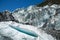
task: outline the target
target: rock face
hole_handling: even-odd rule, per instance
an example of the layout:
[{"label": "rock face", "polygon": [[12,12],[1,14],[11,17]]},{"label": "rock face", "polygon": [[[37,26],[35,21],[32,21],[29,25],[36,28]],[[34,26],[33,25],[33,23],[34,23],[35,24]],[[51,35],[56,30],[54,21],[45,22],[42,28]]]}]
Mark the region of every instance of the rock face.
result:
[{"label": "rock face", "polygon": [[1,12],[0,13],[0,22],[3,21],[16,21],[12,15],[12,13],[6,10],[7,11]]},{"label": "rock face", "polygon": [[45,0],[45,1],[39,4],[36,5],[39,7],[47,5],[51,5],[55,4],[59,5],[60,4],[60,0]]},{"label": "rock face", "polygon": [[9,11],[6,11],[2,12],[2,13],[4,17],[4,20],[8,21],[13,20],[15,19],[13,18],[11,13]]}]

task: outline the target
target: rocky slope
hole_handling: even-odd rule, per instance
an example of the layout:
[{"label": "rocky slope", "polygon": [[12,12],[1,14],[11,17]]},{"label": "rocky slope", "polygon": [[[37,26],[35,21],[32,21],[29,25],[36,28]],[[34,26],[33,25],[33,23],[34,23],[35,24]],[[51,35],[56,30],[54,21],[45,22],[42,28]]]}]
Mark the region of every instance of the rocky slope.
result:
[{"label": "rocky slope", "polygon": [[3,21],[14,21],[18,22],[17,19],[16,21],[12,15],[12,13],[7,10],[6,10],[2,12],[0,12],[0,22]]},{"label": "rocky slope", "polygon": [[40,7],[42,6],[49,5],[57,4],[58,6],[60,4],[60,0],[43,0],[45,1],[39,4],[36,5]]}]

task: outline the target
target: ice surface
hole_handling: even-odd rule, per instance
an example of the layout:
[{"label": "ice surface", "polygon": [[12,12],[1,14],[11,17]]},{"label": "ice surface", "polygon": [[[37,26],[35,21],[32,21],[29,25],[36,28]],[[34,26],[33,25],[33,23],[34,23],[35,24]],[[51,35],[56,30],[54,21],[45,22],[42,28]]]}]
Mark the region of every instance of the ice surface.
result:
[{"label": "ice surface", "polygon": [[[39,31],[36,27],[33,26],[30,26],[30,25],[24,25],[24,24],[16,23],[16,22],[12,22],[10,21],[10,22],[0,22],[0,25],[1,27],[0,27],[0,38],[1,38],[1,40],[6,40],[2,38],[7,37],[11,38],[11,40],[50,40],[51,39],[51,40],[57,40],[53,38],[52,36],[46,33],[43,30],[40,29]],[[32,30],[30,31],[30,34],[34,35],[33,34],[35,34],[39,36],[34,37],[34,36],[29,35],[22,32],[22,31],[26,31],[27,30],[27,32],[29,32],[29,30]],[[19,29],[18,31],[17,29]],[[16,28],[18,28],[16,29]],[[21,30],[23,30],[21,31]],[[13,27],[12,26],[13,26]],[[34,33],[33,32],[34,32]],[[8,40],[9,40],[9,39]]]}]

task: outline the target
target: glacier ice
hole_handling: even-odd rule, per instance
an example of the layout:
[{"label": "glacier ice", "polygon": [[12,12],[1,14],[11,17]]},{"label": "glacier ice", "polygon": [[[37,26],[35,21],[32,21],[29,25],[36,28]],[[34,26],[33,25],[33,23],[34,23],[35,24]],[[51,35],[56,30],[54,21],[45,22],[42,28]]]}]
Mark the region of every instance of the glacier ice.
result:
[{"label": "glacier ice", "polygon": [[[60,17],[60,5],[54,4],[53,5],[49,6],[51,5],[47,5],[42,7],[32,6],[27,7],[29,8],[23,8],[21,9],[19,8],[12,12],[14,13],[12,14],[15,19],[19,21],[19,23],[24,24],[31,25],[38,28],[38,29],[42,29],[43,30],[47,33],[55,37],[56,38],[60,39],[60,30],[59,32],[60,28],[60,20],[59,22],[60,18],[59,15]],[[58,37],[58,35],[59,35],[59,36]]]},{"label": "glacier ice", "polygon": [[[0,40],[57,40],[57,38],[59,39],[60,38],[60,33],[59,32],[60,32],[59,30],[60,30],[60,17],[59,16],[60,16],[60,5],[56,5],[56,4],[54,4],[50,6],[48,5],[42,7],[38,7],[33,5],[33,6],[30,6],[28,8],[19,8],[13,11],[12,13],[12,15],[14,18],[13,18],[10,20],[10,18],[7,18],[6,20],[9,20],[9,21],[0,22]],[[7,15],[7,17],[9,17],[9,14],[6,14]],[[16,19],[18,22],[16,22]],[[13,21],[13,20],[15,20]],[[56,37],[58,37],[56,38]],[[3,13],[4,13],[4,12]],[[3,14],[4,15],[4,14]],[[15,21],[15,22],[14,22]],[[58,36],[59,35],[59,36]]]},{"label": "glacier ice", "polygon": [[[52,36],[46,33],[42,30],[40,28],[39,30],[35,27],[30,25],[24,25],[24,24],[16,23],[16,22],[9,21],[9,22],[0,22],[0,25],[1,27],[0,27],[0,38],[3,38],[3,35],[4,37],[10,37],[12,40],[50,40],[51,39],[51,40],[57,40],[52,37]],[[26,31],[27,30],[27,32],[29,32],[29,30],[31,30],[30,32],[34,31],[34,33],[33,34],[35,34],[36,33],[38,36],[34,37],[34,36],[29,35],[22,32],[22,31],[18,31],[16,28],[21,29],[21,30]],[[12,28],[12,26],[14,27]],[[14,28],[15,28],[15,29]],[[24,29],[24,30],[23,29]],[[1,39],[2,40],[2,39]],[[4,39],[3,39],[4,40]],[[9,39],[8,39],[9,40]]]},{"label": "glacier ice", "polygon": [[[29,7],[25,9],[23,8],[21,9],[19,8],[14,11],[14,10],[12,15],[13,15],[13,17],[21,23],[23,24],[29,24],[29,25],[37,26],[38,28],[43,27],[46,28],[46,27],[49,27],[57,30],[57,28],[60,28],[60,27],[58,27],[56,26],[57,24],[60,23],[60,22],[58,22],[57,20],[55,20],[56,19],[56,16],[59,16],[55,14],[59,14],[60,13],[59,10],[60,10],[60,5],[56,5],[56,4],[51,5],[51,6],[47,5],[43,7],[37,7],[37,6],[30,6]],[[52,25],[54,25],[54,27]],[[59,31],[60,29],[58,29]],[[58,18],[59,19],[59,17]],[[58,23],[57,22],[58,22]],[[55,24],[56,24],[56,25]]]},{"label": "glacier ice", "polygon": [[[26,23],[30,24],[30,25],[34,25],[34,26],[40,26],[40,24],[42,24],[43,23],[44,24],[44,22],[42,22],[50,17],[48,16],[48,13],[46,12],[46,10],[38,11],[40,10],[39,7],[32,7],[31,6],[27,8],[27,10],[23,9],[20,10],[20,9],[15,10],[15,12],[13,12],[13,14],[12,14],[16,20],[18,20],[21,23],[25,24]],[[24,12],[21,13],[20,11],[24,10]],[[19,10],[18,12],[16,12],[17,10]],[[44,15],[44,13],[47,13]],[[43,20],[43,19],[45,19]],[[44,12],[43,12],[44,11]],[[18,15],[18,16],[17,16]],[[46,17],[45,16],[46,16]],[[44,17],[45,17],[45,18]]]}]

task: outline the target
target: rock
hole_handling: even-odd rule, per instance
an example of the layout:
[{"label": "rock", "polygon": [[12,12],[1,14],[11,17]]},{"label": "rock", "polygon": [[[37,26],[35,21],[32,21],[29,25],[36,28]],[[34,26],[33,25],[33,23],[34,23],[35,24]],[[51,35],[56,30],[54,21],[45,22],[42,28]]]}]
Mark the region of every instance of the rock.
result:
[{"label": "rock", "polygon": [[10,12],[6,10],[7,11],[2,12],[3,16],[4,16],[4,20],[9,21],[15,20],[14,19],[11,13]]},{"label": "rock", "polygon": [[6,10],[7,11],[0,12],[0,22],[3,21],[14,21],[19,22],[17,21],[16,21],[12,15],[12,13]]},{"label": "rock", "polygon": [[60,5],[60,0],[45,0],[45,1],[39,4],[37,4],[38,7],[42,7],[48,5],[50,6],[54,4]]}]

